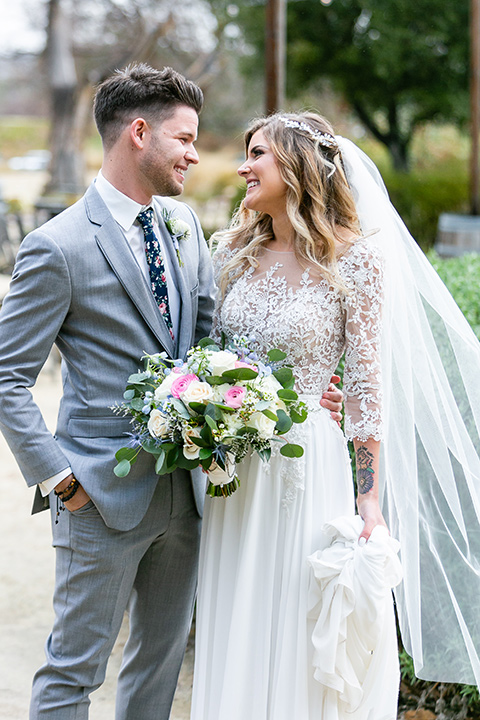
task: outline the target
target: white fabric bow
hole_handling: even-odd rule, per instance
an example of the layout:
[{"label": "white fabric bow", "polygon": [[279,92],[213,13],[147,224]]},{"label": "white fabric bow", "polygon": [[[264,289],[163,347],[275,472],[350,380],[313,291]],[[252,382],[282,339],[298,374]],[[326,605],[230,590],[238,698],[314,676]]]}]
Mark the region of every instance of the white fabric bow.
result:
[{"label": "white fabric bow", "polygon": [[314,678],[325,687],[327,704],[337,707],[339,718],[345,711],[353,720],[395,718],[399,681],[398,651],[391,589],[402,581],[402,570],[398,555],[400,546],[382,525],[375,527],[367,543],[359,544],[358,539],[363,527],[361,516],[339,518],[324,526],[323,531],[332,538],[330,546],[311,555],[308,559],[313,571],[309,591],[309,618],[316,621],[312,636],[313,650]]}]

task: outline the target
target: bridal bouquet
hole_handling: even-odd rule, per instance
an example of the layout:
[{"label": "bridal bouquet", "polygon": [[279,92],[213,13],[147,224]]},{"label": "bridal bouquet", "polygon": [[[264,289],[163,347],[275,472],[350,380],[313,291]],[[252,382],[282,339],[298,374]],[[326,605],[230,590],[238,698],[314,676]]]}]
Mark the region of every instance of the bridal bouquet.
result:
[{"label": "bridal bouquet", "polygon": [[301,457],[304,449],[282,438],[294,424],[305,421],[308,411],[294,390],[294,378],[291,367],[284,364],[286,354],[277,349],[270,350],[263,363],[249,348],[248,339],[236,335],[226,347],[220,349],[210,338],[206,338],[188,352],[186,361],[168,359],[165,353],[144,356],[145,370],[129,376],[123,403],[114,407],[114,412],[132,416],[133,430],[129,446],[121,448],[116,454],[117,464],[113,471],[120,477],[126,476],[142,450],[155,456],[155,471],[160,474],[170,473],[177,468],[193,469],[201,465],[209,477],[207,493],[212,496],[230,496],[239,485],[234,466],[252,449],[265,461],[269,461],[273,442],[282,442],[280,452],[287,457]]}]

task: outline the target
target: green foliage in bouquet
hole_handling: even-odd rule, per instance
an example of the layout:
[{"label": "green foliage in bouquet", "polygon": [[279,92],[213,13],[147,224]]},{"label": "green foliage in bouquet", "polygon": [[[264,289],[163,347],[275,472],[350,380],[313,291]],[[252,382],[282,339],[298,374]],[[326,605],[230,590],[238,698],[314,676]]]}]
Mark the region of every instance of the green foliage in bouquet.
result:
[{"label": "green foliage in bouquet", "polygon": [[[250,349],[246,338],[234,337],[226,348],[219,348],[211,338],[206,338],[189,351],[186,361],[168,359],[165,353],[144,356],[145,369],[129,376],[121,405],[113,407],[114,412],[131,416],[133,429],[129,446],[120,448],[116,454],[117,464],[114,471],[117,476],[125,478],[142,450],[154,456],[156,474],[167,474],[178,468],[189,470],[201,466],[211,477],[207,492],[213,496],[229,496],[238,486],[238,479],[234,473],[234,464],[240,462],[249,451],[255,451],[266,462],[270,459],[273,442],[283,442],[279,452],[286,457],[294,458],[303,456],[303,448],[282,438],[294,424],[304,422],[308,411],[295,392],[292,368],[285,364],[286,353],[272,348],[262,362]],[[215,469],[220,481],[213,481]]]}]

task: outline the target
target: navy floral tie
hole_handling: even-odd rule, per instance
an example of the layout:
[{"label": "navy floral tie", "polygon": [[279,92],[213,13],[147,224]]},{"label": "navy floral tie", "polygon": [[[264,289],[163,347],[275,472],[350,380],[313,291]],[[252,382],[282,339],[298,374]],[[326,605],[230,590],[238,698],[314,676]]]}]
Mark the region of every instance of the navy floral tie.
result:
[{"label": "navy floral tie", "polygon": [[170,311],[165,270],[159,241],[155,234],[153,226],[153,208],[148,208],[137,215],[137,219],[142,227],[144,232],[146,257],[149,268],[151,283],[151,287],[154,297],[166,323],[172,339],[174,339],[173,326]]}]

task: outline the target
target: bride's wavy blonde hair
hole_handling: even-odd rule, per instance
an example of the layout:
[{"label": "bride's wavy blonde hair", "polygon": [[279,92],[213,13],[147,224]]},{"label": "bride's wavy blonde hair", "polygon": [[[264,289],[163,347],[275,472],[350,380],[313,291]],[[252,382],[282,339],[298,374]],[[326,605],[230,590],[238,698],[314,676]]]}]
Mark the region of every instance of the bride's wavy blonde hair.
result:
[{"label": "bride's wavy blonde hair", "polygon": [[[287,185],[286,200],[286,211],[295,233],[294,248],[296,256],[302,266],[312,266],[335,287],[344,288],[337,267],[339,244],[345,249],[354,241],[345,241],[344,230],[348,230],[358,236],[361,232],[353,198],[345,175],[338,146],[335,141],[330,147],[318,135],[324,133],[333,137],[333,129],[324,118],[313,112],[296,113],[280,113],[253,121],[245,134],[245,147],[247,152],[252,137],[258,130],[262,130],[275,156],[281,176]],[[215,233],[212,240],[221,247],[226,245],[237,251],[232,259],[223,266],[218,279],[221,293],[225,294],[228,285],[241,275],[248,265],[258,266],[256,258],[263,247],[274,239],[271,217],[265,213],[248,210],[242,202],[227,228]],[[301,128],[302,123],[308,126],[313,132]]]}]

